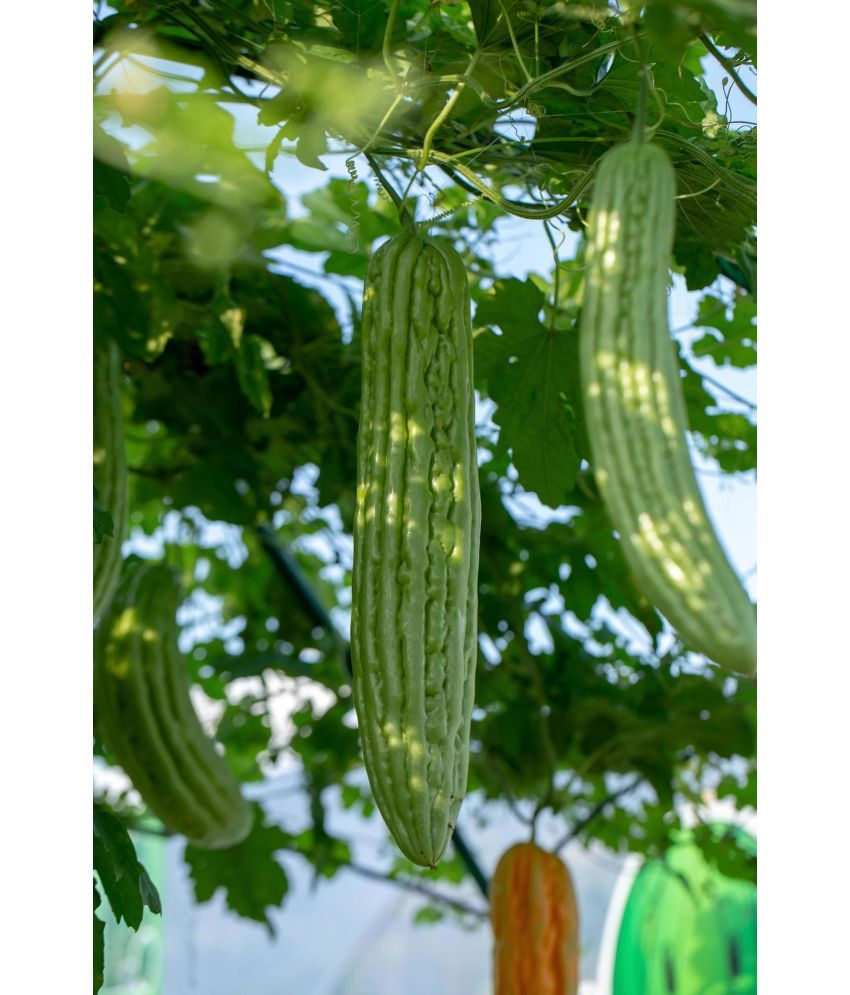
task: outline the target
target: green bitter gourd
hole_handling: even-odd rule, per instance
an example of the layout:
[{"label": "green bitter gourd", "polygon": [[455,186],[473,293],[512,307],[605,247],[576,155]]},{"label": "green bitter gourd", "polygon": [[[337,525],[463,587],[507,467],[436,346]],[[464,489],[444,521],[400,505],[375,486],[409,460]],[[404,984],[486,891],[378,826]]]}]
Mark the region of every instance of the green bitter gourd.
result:
[{"label": "green bitter gourd", "polygon": [[365,285],[362,332],[363,364],[353,576],[352,643],[355,697],[365,764],[376,802],[399,848],[415,863],[433,868],[448,844],[466,788],[469,735],[477,654],[477,580],[480,522],[472,369],[472,336],[468,282],[462,261],[448,242],[402,234],[385,243],[372,257]]},{"label": "green bitter gourd", "polygon": [[108,610],[96,629],[94,683],[96,723],[103,739],[152,811],[171,829],[188,837],[197,846],[212,849],[231,847],[242,841],[251,829],[252,810],[241,794],[237,779],[202,728],[191,702],[185,661],[179,650],[176,614],[180,599],[179,582],[174,570],[165,564],[147,561],[129,564]]},{"label": "green bitter gourd", "polygon": [[668,619],[688,647],[735,671],[751,674],[756,666],[755,610],[723,551],[706,512],[688,450],[686,406],[674,346],[668,329],[666,296],[675,222],[675,174],[665,151],[655,144],[629,141],[607,155],[599,168],[590,211],[584,298],[580,327],[580,363],[585,411],[596,480],[639,588]]},{"label": "green bitter gourd", "polygon": [[113,523],[113,535],[94,545],[93,574],[93,606],[95,619],[99,618],[107,606],[119,581],[122,561],[122,543],[127,536],[128,514],[128,494],[121,401],[121,362],[119,350],[113,341],[106,346],[96,349],[94,360],[93,463],[93,478],[100,504],[111,515]]}]

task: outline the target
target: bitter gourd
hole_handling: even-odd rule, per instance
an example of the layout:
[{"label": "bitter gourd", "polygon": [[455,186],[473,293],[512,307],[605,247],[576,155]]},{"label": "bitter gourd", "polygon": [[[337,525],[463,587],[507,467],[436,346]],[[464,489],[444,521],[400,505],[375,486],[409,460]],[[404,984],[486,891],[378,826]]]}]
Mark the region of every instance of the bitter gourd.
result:
[{"label": "bitter gourd", "polygon": [[533,842],[515,844],[502,855],[492,878],[489,891],[491,923],[494,937],[493,958],[494,995],[576,995],[579,975],[579,918],[575,893],[569,872],[557,855],[543,850]]},{"label": "bitter gourd", "polygon": [[354,543],[352,642],[355,702],[366,768],[377,805],[400,849],[415,863],[433,868],[448,844],[466,788],[469,735],[477,654],[477,583],[480,519],[472,371],[472,336],[468,282],[462,260],[448,242],[402,234],[385,243],[371,259],[365,285],[362,330],[362,400],[357,449],[358,479]]},{"label": "bitter gourd", "polygon": [[171,829],[188,837],[197,846],[212,849],[234,846],[246,837],[251,827],[253,813],[241,794],[237,780],[202,729],[191,702],[185,664],[179,650],[176,612],[180,598],[179,582],[172,567],[154,562],[135,562],[126,569],[108,611],[96,630],[94,684],[96,723],[104,741],[153,812]]},{"label": "bitter gourd", "polygon": [[120,353],[115,343],[111,341],[107,346],[96,349],[94,358],[93,465],[93,477],[100,503],[111,516],[113,523],[113,535],[94,545],[93,578],[93,606],[95,620],[101,616],[114,592],[120,576],[122,560],[122,543],[127,535],[128,497],[121,400],[121,364]]},{"label": "bitter gourd", "polygon": [[580,366],[585,412],[596,480],[638,586],[671,623],[686,645],[724,666],[743,673],[754,673],[756,664],[755,610],[732,568],[710,523],[693,470],[686,437],[687,415],[677,359],[668,326],[666,296],[675,222],[675,174],[665,151],[658,145],[630,140],[607,155],[599,168],[590,211],[584,300],[580,324]]}]

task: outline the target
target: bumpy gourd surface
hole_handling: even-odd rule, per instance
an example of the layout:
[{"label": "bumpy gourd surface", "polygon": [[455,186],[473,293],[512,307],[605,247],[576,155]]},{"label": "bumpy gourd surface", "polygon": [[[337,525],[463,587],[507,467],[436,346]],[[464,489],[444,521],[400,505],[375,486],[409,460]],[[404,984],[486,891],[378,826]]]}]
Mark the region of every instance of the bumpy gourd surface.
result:
[{"label": "bumpy gourd surface", "polygon": [[639,588],[669,620],[686,644],[722,665],[743,673],[754,673],[756,664],[755,610],[728,561],[709,520],[694,473],[686,441],[687,417],[678,364],[668,327],[666,297],[675,219],[675,176],[667,155],[659,146],[630,142],[613,151],[601,164],[590,211],[585,295],[580,334],[580,360],[586,418],[596,478]]},{"label": "bumpy gourd surface", "polygon": [[502,855],[490,884],[491,923],[494,936],[493,962],[495,995],[576,995],[578,984],[579,960],[579,925],[577,903],[571,879],[566,867],[556,855],[542,850],[533,843],[516,844]]},{"label": "bumpy gourd surface", "polygon": [[127,533],[128,497],[120,390],[121,366],[120,353],[115,343],[110,342],[108,347],[96,350],[94,361],[94,398],[93,479],[98,491],[100,503],[112,516],[114,528],[113,535],[94,545],[93,584],[94,617],[98,618],[106,608],[119,580],[122,560],[121,547]]},{"label": "bumpy gourd surface", "polygon": [[466,788],[469,734],[477,653],[477,584],[480,514],[473,404],[472,339],[468,283],[462,262],[450,244],[402,234],[381,247],[371,261],[365,287],[363,318],[363,377],[358,452],[358,486],[354,541],[352,640],[355,698],[365,763],[376,802],[396,842],[408,858],[422,866],[434,866],[448,844]]},{"label": "bumpy gourd surface", "polygon": [[244,840],[251,828],[252,814],[231,771],[201,727],[190,700],[185,664],[178,648],[176,614],[180,596],[178,581],[172,568],[159,563],[137,563],[127,569],[108,612],[96,630],[94,685],[96,721],[106,743],[152,811],[171,829],[188,837],[195,845],[212,849],[232,846]]}]

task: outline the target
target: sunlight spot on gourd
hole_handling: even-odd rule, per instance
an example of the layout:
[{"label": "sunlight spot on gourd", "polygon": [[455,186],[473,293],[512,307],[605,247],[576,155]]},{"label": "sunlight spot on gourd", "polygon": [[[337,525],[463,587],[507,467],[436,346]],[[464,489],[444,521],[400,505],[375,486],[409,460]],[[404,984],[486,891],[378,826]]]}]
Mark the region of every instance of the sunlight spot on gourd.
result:
[{"label": "sunlight spot on gourd", "polygon": [[639,379],[639,371],[635,369],[634,364],[629,363],[626,359],[621,359],[617,365],[615,374],[620,386],[620,391],[624,397],[628,397],[631,392],[631,384],[633,379]]},{"label": "sunlight spot on gourd", "polygon": [[452,554],[456,545],[455,538],[455,530],[449,523],[436,526],[437,539],[444,555],[449,556]]},{"label": "sunlight spot on gourd", "polygon": [[709,578],[713,572],[713,567],[707,560],[703,559],[696,564],[696,568],[700,575],[705,578]]},{"label": "sunlight spot on gourd", "polygon": [[664,571],[677,587],[682,587],[686,586],[687,578],[680,566],[674,561],[666,558],[663,562]]},{"label": "sunlight spot on gourd", "polygon": [[656,559],[665,575],[677,590],[696,599],[689,602],[693,611],[698,611],[704,607],[704,600],[698,595],[706,590],[706,582],[712,572],[712,565],[704,559],[694,562],[691,558],[687,549],[679,539],[675,538],[677,531],[682,525],[681,519],[674,515],[678,522],[677,526],[670,521],[655,522],[649,514],[642,514],[639,518],[640,533],[631,537],[635,546],[644,548],[648,554]]},{"label": "sunlight spot on gourd", "polygon": [[649,544],[654,549],[661,551],[665,546],[662,537],[666,530],[664,523],[658,524],[649,513],[645,512],[638,515],[638,523],[641,535]]},{"label": "sunlight spot on gourd", "polygon": [[[117,655],[113,652],[108,652],[106,659],[107,669],[113,677],[123,680],[128,674],[130,665],[128,656],[122,655]],[[110,651],[115,647],[109,647]]]},{"label": "sunlight spot on gourd", "polygon": [[150,627],[146,627],[142,633],[142,638],[144,642],[149,643],[155,642],[158,638],[158,634],[156,630]]},{"label": "sunlight spot on gourd", "polygon": [[461,563],[464,559],[464,549],[463,545],[464,533],[463,529],[456,529],[456,540],[454,549],[451,555],[451,560],[455,563]]},{"label": "sunlight spot on gourd", "polygon": [[403,740],[396,724],[391,722],[385,723],[382,728],[383,736],[389,749],[398,749],[403,747]]},{"label": "sunlight spot on gourd", "polygon": [[616,355],[606,350],[598,350],[596,354],[596,364],[599,369],[606,371],[610,371],[616,366],[617,360]]},{"label": "sunlight spot on gourd", "polygon": [[386,504],[386,522],[390,525],[395,525],[399,519],[399,506],[400,502],[398,493],[393,492],[387,495]]},{"label": "sunlight spot on gourd", "polygon": [[[409,545],[416,537],[418,532],[422,531],[421,523],[416,517],[408,516],[404,523],[404,541]],[[411,573],[409,568],[402,574],[405,584],[409,585],[411,581]]]},{"label": "sunlight spot on gourd", "polygon": [[638,397],[642,400],[646,400],[650,397],[651,381],[648,368],[642,364],[635,367],[634,372],[634,379],[637,386]]},{"label": "sunlight spot on gourd", "polygon": [[413,761],[421,759],[424,751],[419,733],[416,727],[410,726],[407,729],[407,751]]},{"label": "sunlight spot on gourd", "polygon": [[93,462],[95,465],[99,465],[105,461],[106,456],[106,452],[105,447],[100,446],[95,448],[93,452]]},{"label": "sunlight spot on gourd", "polygon": [[432,489],[438,493],[443,493],[452,490],[452,478],[451,474],[441,473],[437,473],[432,476]]},{"label": "sunlight spot on gourd", "polygon": [[392,411],[391,416],[390,440],[394,444],[401,445],[405,443],[406,439],[405,424],[404,419],[401,413],[397,411]]},{"label": "sunlight spot on gourd", "polygon": [[456,502],[462,501],[466,492],[465,481],[465,477],[462,466],[458,461],[455,465],[454,480],[453,497]]},{"label": "sunlight spot on gourd", "polygon": [[425,434],[423,429],[419,423],[415,418],[412,417],[407,420],[407,429],[409,440],[413,442],[419,439]]},{"label": "sunlight spot on gourd", "polygon": [[134,628],[136,624],[136,613],[134,607],[128,607],[123,611],[115,622],[112,629],[113,635],[117,640],[126,637]]}]

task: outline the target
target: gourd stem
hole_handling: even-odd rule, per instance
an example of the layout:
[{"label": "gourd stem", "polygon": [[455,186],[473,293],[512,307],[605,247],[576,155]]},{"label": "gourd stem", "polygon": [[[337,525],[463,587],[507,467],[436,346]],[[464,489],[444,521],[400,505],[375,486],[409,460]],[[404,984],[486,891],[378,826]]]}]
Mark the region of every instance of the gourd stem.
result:
[{"label": "gourd stem", "polygon": [[416,234],[416,230],[414,222],[403,200],[384,176],[374,157],[369,153],[365,153],[366,158],[382,186],[390,197],[397,209],[400,222],[404,230],[409,234]]},{"label": "gourd stem", "polygon": [[744,95],[750,102],[757,106],[757,97],[746,85],[741,78],[732,62],[715,46],[707,34],[704,32],[699,35],[699,39],[707,50],[720,64],[730,75],[733,80]]},{"label": "gourd stem", "polygon": [[[433,139],[439,129],[451,112],[466,87],[466,81],[461,81],[430,126],[424,137],[420,160],[417,167],[417,171],[422,171],[427,164]],[[463,75],[468,77],[473,70],[480,56],[480,51],[476,51],[472,56]]]},{"label": "gourd stem", "polygon": [[517,61],[525,77],[527,82],[532,82],[532,77],[527,68],[522,57],[509,15],[504,3],[500,0],[500,5],[507,29]]},{"label": "gourd stem", "polygon": [[[494,188],[485,183],[470,169],[457,161],[458,155],[452,156],[434,150],[429,154],[435,163],[465,178],[468,183],[483,196],[509,213],[519,217],[535,220],[541,220],[562,214],[571,206],[590,183],[600,160],[590,166],[567,196],[548,205],[540,204],[527,204],[510,200],[504,197]],[[410,150],[388,149],[379,148],[374,151],[378,154],[416,160],[420,156],[421,150],[414,149]]]},{"label": "gourd stem", "polygon": [[383,40],[382,51],[383,60],[391,76],[395,76],[397,74],[392,55],[390,51],[393,31],[400,0],[392,0]]},{"label": "gourd stem", "polygon": [[403,98],[403,92],[399,92],[396,96],[375,130],[369,138],[365,145],[360,148],[359,153],[364,155],[369,150],[382,133],[385,126],[388,122]]},{"label": "gourd stem", "polygon": [[640,81],[637,106],[634,124],[633,140],[639,143],[643,143],[646,139],[647,94],[648,92],[648,69],[646,65],[642,63],[639,70]]}]

